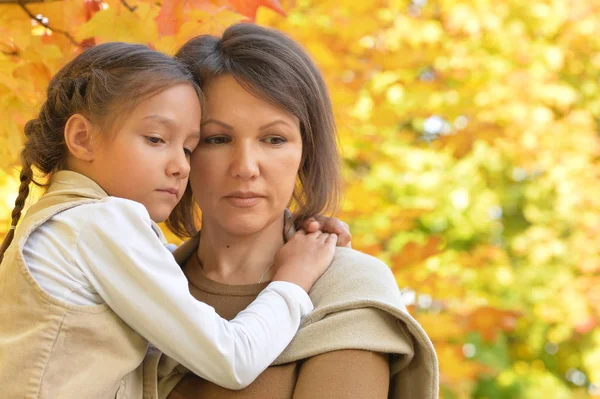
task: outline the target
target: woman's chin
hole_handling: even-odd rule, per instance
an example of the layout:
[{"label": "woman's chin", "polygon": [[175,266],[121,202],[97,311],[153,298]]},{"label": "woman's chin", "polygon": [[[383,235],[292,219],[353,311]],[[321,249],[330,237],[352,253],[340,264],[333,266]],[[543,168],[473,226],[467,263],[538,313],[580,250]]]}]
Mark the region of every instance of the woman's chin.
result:
[{"label": "woman's chin", "polygon": [[260,226],[244,225],[238,225],[234,226],[227,226],[225,230],[229,235],[236,236],[248,236],[256,234],[264,230]]},{"label": "woman's chin", "polygon": [[[234,218],[224,218],[220,221],[219,225],[227,234],[235,236],[247,236],[256,234],[266,230],[272,223],[280,218],[273,215],[268,215],[274,217],[269,217],[254,215],[244,215],[242,216],[238,216]],[[282,210],[281,214],[283,214]]]}]

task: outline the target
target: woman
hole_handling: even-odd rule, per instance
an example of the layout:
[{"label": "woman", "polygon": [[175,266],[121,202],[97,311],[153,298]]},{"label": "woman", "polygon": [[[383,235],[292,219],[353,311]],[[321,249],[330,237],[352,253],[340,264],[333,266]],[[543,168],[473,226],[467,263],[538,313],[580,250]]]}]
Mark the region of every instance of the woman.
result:
[{"label": "woman", "polygon": [[[197,76],[205,95],[200,144],[192,156],[190,180],[191,191],[169,222],[175,231],[194,236],[175,252],[188,278],[192,295],[213,306],[225,318],[232,318],[259,293],[273,273],[274,254],[308,216],[334,210],[339,196],[339,173],[334,121],[326,87],[317,69],[298,44],[278,32],[250,24],[238,24],[227,29],[221,37],[201,36],[186,43],[177,55]],[[347,248],[338,248],[332,265],[310,292],[316,310],[305,320],[295,339],[277,361],[246,389],[237,392],[224,389],[191,374],[165,357],[160,362],[160,388],[163,393],[172,390],[170,398],[179,398],[438,398],[437,360],[431,343],[417,322],[407,313],[390,269],[374,258]],[[202,211],[202,235],[197,234],[192,223],[194,200]],[[292,204],[293,218],[285,209]]]}]

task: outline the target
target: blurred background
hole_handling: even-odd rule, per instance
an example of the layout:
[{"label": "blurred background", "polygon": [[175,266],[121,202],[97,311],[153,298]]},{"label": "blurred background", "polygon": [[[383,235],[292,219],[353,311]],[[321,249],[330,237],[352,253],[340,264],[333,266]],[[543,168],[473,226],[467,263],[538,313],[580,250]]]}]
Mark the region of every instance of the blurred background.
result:
[{"label": "blurred background", "polygon": [[50,76],[84,47],[107,41],[141,42],[171,54],[190,37],[204,33],[219,33],[232,23],[246,21],[282,29],[307,48],[325,76],[333,100],[343,153],[346,193],[339,217],[351,226],[354,247],[386,261],[393,270],[408,306],[430,335],[439,355],[443,398],[600,398],[600,15],[600,1],[594,0],[344,0],[162,0],[0,0],[0,239],[6,233],[18,186],[18,164],[24,124],[40,108]]}]

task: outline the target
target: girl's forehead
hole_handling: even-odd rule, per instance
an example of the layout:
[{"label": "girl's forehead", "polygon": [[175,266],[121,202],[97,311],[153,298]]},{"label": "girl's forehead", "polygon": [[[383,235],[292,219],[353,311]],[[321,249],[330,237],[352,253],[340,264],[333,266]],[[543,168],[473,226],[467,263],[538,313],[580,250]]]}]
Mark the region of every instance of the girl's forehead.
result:
[{"label": "girl's forehead", "polygon": [[180,128],[199,131],[199,127],[201,119],[201,111],[199,101],[195,91],[191,85],[182,84],[173,86],[146,99],[141,101],[129,110],[123,111],[117,107],[116,111],[121,114],[119,123],[114,125],[113,132],[126,129],[146,127],[158,128],[166,130],[174,130]]}]

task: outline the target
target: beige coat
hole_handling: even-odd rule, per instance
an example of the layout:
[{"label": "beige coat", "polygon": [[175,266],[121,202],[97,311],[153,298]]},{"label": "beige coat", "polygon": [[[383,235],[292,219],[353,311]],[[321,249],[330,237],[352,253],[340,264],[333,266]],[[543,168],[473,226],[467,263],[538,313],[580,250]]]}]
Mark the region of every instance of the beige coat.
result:
[{"label": "beige coat", "polygon": [[[433,345],[425,332],[414,318],[408,313],[390,268],[376,258],[348,248],[337,248],[335,257],[330,267],[315,284],[309,294],[315,307],[314,311],[304,319],[295,338],[274,363],[276,365],[292,362],[331,351],[345,349],[360,349],[391,354],[391,365],[390,398],[405,399],[438,399],[439,378],[437,357]],[[164,355],[159,364],[159,397],[166,397],[185,373],[185,369]],[[199,236],[186,242],[175,251],[175,259],[182,265],[197,248]],[[155,353],[150,363],[155,368],[159,357]],[[288,230],[288,236],[294,232]]]}]

